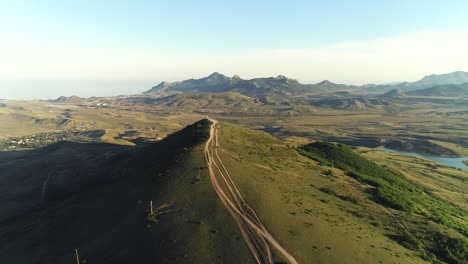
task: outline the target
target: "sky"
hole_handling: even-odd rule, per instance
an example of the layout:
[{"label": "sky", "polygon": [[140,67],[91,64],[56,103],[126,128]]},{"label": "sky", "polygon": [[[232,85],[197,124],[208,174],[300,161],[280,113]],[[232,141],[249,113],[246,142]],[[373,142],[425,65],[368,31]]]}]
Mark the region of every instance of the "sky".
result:
[{"label": "sky", "polygon": [[305,83],[315,83],[325,79],[338,83],[357,84],[414,81],[426,75],[468,70],[468,15],[468,1],[399,0],[385,1],[366,1],[362,0],[344,1],[333,0],[323,1],[257,1],[253,0],[221,1],[161,1],[155,0],[103,1],[0,0],[0,98],[48,99],[62,95],[97,96],[140,93],[163,81],[175,81],[206,76],[216,71],[229,76],[237,74],[245,78],[285,75]]}]

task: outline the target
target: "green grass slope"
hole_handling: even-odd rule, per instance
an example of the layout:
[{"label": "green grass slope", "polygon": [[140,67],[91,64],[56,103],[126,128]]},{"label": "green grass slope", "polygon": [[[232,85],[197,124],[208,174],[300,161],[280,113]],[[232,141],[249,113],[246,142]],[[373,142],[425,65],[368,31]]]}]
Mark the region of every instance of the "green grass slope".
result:
[{"label": "green grass slope", "polygon": [[[316,142],[303,147],[300,151],[304,155],[327,165],[335,166],[343,170],[351,177],[370,186],[369,190],[374,200],[387,207],[419,216],[451,229],[453,233],[458,233],[457,237],[448,237],[441,232],[434,232],[429,235],[421,231],[418,237],[405,232],[397,239],[401,242],[420,250],[428,258],[434,258],[451,263],[464,263],[467,251],[468,243],[466,237],[468,230],[468,224],[466,220],[468,216],[468,212],[464,209],[442,199],[421,185],[410,180],[401,174],[387,169],[365,158],[345,145],[322,142]],[[436,237],[435,243],[431,238]],[[448,247],[450,243],[454,244]]]},{"label": "green grass slope", "polygon": [[[219,136],[220,146],[220,155],[242,193],[277,240],[302,263],[425,263],[419,252],[408,249],[393,240],[389,235],[398,233],[399,226],[395,224],[395,217],[384,207],[368,198],[365,186],[356,180],[345,175],[343,171],[336,168],[329,168],[299,154],[294,150],[268,134],[243,128],[222,122]],[[329,170],[333,170],[333,176],[329,175]]]},{"label": "green grass slope", "polygon": [[389,153],[376,149],[361,148],[357,151],[367,158],[393,171],[397,171],[412,181],[423,187],[432,193],[449,202],[458,205],[463,208],[468,208],[468,194],[466,191],[468,188],[468,171],[446,166],[442,164],[428,160],[416,157],[398,153]]}]

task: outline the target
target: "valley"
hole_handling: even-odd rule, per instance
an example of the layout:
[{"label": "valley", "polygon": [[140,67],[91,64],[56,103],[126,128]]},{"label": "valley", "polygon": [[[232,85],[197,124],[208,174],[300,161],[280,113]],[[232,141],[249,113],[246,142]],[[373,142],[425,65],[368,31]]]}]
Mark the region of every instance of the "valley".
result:
[{"label": "valley", "polygon": [[[464,263],[467,245],[468,171],[412,156],[385,152],[381,149],[463,160],[468,156],[468,99],[459,89],[467,89],[461,84],[426,87],[428,81],[388,86],[358,86],[335,84],[329,81],[307,85],[283,76],[246,80],[214,73],[206,78],[161,84],[141,94],[111,97],[63,97],[53,100],[0,100],[0,233],[0,260],[10,263],[66,263],[72,260],[75,248],[84,260],[101,263],[122,263],[151,261],[162,263]],[[156,210],[170,206],[169,213],[148,218],[150,200]]]}]

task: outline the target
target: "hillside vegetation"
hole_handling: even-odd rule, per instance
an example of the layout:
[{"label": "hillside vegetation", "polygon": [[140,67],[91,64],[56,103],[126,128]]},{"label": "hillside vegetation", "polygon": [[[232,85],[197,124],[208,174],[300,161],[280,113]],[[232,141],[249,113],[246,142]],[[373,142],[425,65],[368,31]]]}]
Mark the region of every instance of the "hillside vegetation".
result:
[{"label": "hillside vegetation", "polygon": [[[78,248],[82,261],[101,263],[145,263],[149,261],[157,263],[255,263],[235,223],[212,188],[203,155],[203,145],[207,137],[209,121],[202,120],[156,143],[131,147],[95,144],[60,143],[32,151],[12,153],[5,152],[0,154],[0,177],[3,195],[0,205],[0,261],[6,263],[67,263],[74,260],[73,251]],[[335,186],[333,181],[322,173],[322,168],[268,134],[222,123],[220,134],[220,155],[243,195],[278,241],[302,263],[324,262],[329,263],[372,263],[393,263],[400,260],[415,263],[424,263],[416,254],[383,235],[383,229],[362,218],[361,213],[368,204],[364,199],[358,204],[335,198],[319,189]],[[151,199],[156,208],[169,205],[169,212],[155,217],[156,222],[148,220],[148,206]],[[340,177],[337,182],[346,184],[347,188],[358,191],[357,187]],[[49,157],[57,162],[49,162]],[[25,165],[24,159],[31,161]]]},{"label": "hillside vegetation", "polygon": [[385,147],[392,149],[401,151],[406,152],[414,152],[424,154],[442,156],[458,156],[457,152],[451,149],[430,141],[428,140],[416,140],[404,141],[394,140],[390,140],[385,143]]},{"label": "hillside vegetation", "polygon": [[[468,226],[466,222],[467,211],[448,202],[439,198],[421,186],[409,180],[402,175],[384,168],[372,162],[355,152],[350,148],[344,145],[324,142],[316,142],[303,147],[299,151],[304,155],[318,161],[325,165],[335,166],[345,171],[349,176],[354,178],[361,182],[371,186],[371,194],[376,201],[388,207],[410,213],[414,213],[422,216],[435,222],[457,230],[464,237],[468,236]],[[441,253],[439,248],[445,248],[444,243],[452,243],[450,239],[446,241],[437,241],[436,245],[423,239],[419,242],[415,238],[413,243],[424,243],[424,248],[436,255],[439,259],[453,263],[463,263],[468,244],[466,238],[455,239],[458,246],[449,250],[449,252]],[[441,233],[437,235],[444,237]]]},{"label": "hillside vegetation", "polygon": [[319,165],[315,162],[300,155],[277,139],[263,132],[246,129],[222,122],[220,132],[220,155],[229,171],[243,195],[278,241],[302,263],[424,263],[423,259],[419,258],[419,253],[403,247],[386,235],[399,233],[399,228],[390,214],[380,205],[368,199],[365,190],[358,181],[346,176],[338,169],[332,169],[334,175],[330,176],[328,167]]}]

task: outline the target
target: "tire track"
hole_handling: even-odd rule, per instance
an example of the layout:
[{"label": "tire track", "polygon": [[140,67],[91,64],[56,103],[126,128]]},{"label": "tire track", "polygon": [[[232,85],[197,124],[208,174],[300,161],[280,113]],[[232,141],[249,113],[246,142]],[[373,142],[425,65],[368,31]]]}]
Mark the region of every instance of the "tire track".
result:
[{"label": "tire track", "polygon": [[243,197],[232,179],[230,174],[218,154],[218,149],[219,145],[218,138],[218,133],[220,126],[219,122],[213,119],[208,119],[212,124],[210,127],[210,136],[206,143],[204,151],[205,160],[207,164],[212,185],[221,201],[234,219],[238,226],[244,239],[258,264],[274,263],[272,248],[291,264],[296,264],[298,263],[293,256],[284,249],[274,237],[270,234],[253,209],[248,204]]}]

